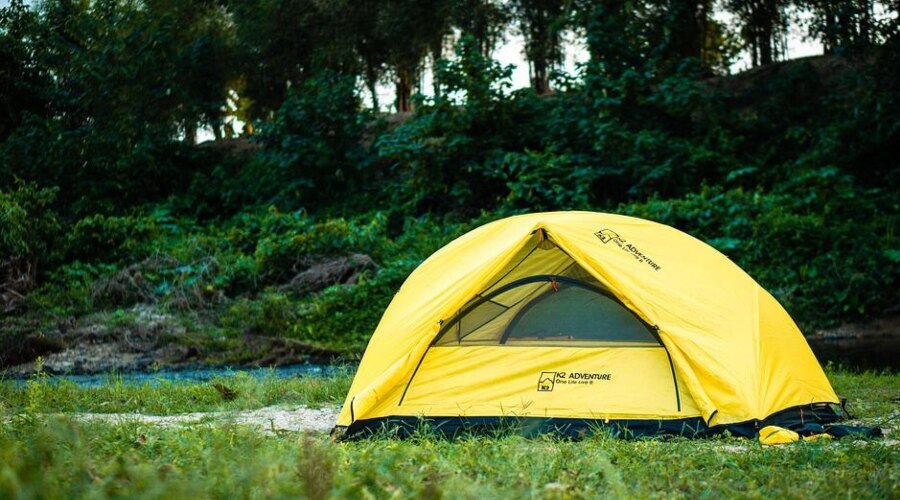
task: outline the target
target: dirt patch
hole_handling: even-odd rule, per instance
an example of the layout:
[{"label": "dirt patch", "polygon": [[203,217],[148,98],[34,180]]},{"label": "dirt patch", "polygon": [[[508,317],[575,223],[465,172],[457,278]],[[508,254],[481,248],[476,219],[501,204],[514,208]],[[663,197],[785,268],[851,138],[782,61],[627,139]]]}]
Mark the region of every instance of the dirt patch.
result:
[{"label": "dirt patch", "polygon": [[315,409],[303,406],[294,407],[274,406],[250,410],[244,410],[229,412],[202,412],[163,416],[148,415],[131,413],[113,413],[107,414],[95,413],[67,414],[67,416],[84,421],[113,423],[138,422],[152,424],[165,427],[192,425],[207,423],[230,423],[258,428],[266,433],[273,434],[283,431],[304,431],[327,432],[333,428],[339,413],[339,408],[329,407]]}]

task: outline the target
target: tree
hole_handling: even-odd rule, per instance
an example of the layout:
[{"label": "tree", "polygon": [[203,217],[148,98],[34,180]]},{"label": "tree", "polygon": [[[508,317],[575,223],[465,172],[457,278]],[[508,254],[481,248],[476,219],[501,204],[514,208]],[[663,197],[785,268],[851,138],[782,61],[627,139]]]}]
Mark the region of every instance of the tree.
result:
[{"label": "tree", "polygon": [[21,123],[23,115],[27,113],[42,115],[46,112],[47,104],[42,94],[44,89],[49,83],[46,73],[37,59],[39,49],[34,36],[39,21],[36,12],[26,6],[23,0],[13,0],[9,5],[0,9],[0,143]]},{"label": "tree", "polygon": [[441,40],[450,31],[450,20],[447,0],[384,0],[377,21],[378,30],[382,33],[387,41],[387,60],[396,81],[396,107],[398,112],[407,112],[412,110],[411,96],[418,82],[422,63],[429,52],[433,51],[437,40]]},{"label": "tree", "polygon": [[539,94],[544,94],[550,91],[549,78],[552,71],[562,62],[564,55],[562,47],[562,29],[566,21],[565,16],[566,4],[565,0],[512,0],[511,5],[521,33],[525,40],[525,55],[528,60],[533,89]]},{"label": "tree", "polygon": [[646,10],[643,3],[624,0],[583,0],[575,4],[575,24],[584,36],[590,57],[589,74],[595,75],[602,74],[605,78],[616,79],[629,70],[638,70],[650,56],[648,49],[649,45],[646,39]]},{"label": "tree", "polygon": [[664,25],[666,32],[665,46],[666,58],[670,60],[679,60],[687,58],[694,58],[701,59],[712,4],[711,0],[668,0],[662,4]]},{"label": "tree", "polygon": [[43,101],[39,113],[20,111],[18,125],[0,146],[0,179],[19,178],[62,188],[57,199],[74,213],[105,211],[161,197],[188,180],[193,170],[202,166],[188,159],[190,154],[178,139],[186,125],[216,118],[225,104],[227,85],[221,73],[209,72],[206,59],[216,54],[205,47],[221,46],[208,16],[162,8],[151,2],[131,0],[49,0],[42,2],[26,36],[28,57],[22,60],[39,75],[48,75],[36,93]]},{"label": "tree", "polygon": [[643,10],[646,14],[639,22],[643,25],[636,30],[645,33],[643,37],[654,61],[656,70],[665,74],[672,74],[687,60],[691,60],[708,72],[727,73],[731,61],[739,51],[739,43],[727,28],[712,17],[714,0],[645,0]]},{"label": "tree", "polygon": [[364,83],[370,94],[372,109],[377,111],[380,106],[377,93],[377,85],[387,71],[389,41],[381,30],[378,21],[379,14],[383,0],[359,0],[350,4],[345,12],[348,19],[352,19],[352,41],[355,53],[361,66],[361,72]]},{"label": "tree", "polygon": [[230,14],[213,0],[196,0],[190,3],[179,0],[144,0],[147,9],[152,17],[166,20],[165,29],[171,32],[178,49],[175,57],[172,75],[175,84],[172,89],[176,95],[176,120],[182,124],[185,138],[189,143],[193,143],[198,125],[209,125],[217,139],[221,139],[228,92],[235,87],[240,76],[236,34]]},{"label": "tree", "polygon": [[317,49],[321,48],[321,40],[317,39],[321,20],[316,2],[312,0],[229,0],[227,5],[233,16],[241,49],[241,70],[245,79],[244,97],[252,103],[249,107],[248,114],[251,119],[267,118],[280,107],[289,88],[300,85],[304,79],[315,73],[314,64]]},{"label": "tree", "polygon": [[461,0],[454,3],[454,8],[452,12],[452,24],[458,28],[463,36],[469,36],[477,46],[484,58],[489,58],[496,47],[511,19],[511,14],[506,4],[501,3],[497,0]]},{"label": "tree", "polygon": [[858,52],[874,44],[876,40],[876,32],[874,20],[874,0],[801,0],[797,3],[809,10],[813,16],[809,24],[809,33],[821,41],[826,54],[832,53],[838,50],[850,52]]},{"label": "tree", "polygon": [[725,7],[736,16],[741,26],[741,35],[745,42],[747,48],[750,52],[752,65],[755,67],[772,63],[786,52],[786,37],[789,20],[786,11],[790,0],[726,0]]}]

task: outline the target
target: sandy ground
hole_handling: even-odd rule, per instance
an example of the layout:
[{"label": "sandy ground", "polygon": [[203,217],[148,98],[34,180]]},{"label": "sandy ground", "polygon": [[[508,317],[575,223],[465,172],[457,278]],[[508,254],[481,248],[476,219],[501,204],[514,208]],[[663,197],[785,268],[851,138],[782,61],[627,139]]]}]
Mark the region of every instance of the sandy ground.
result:
[{"label": "sandy ground", "polygon": [[211,423],[229,423],[257,427],[265,432],[273,434],[282,431],[308,431],[327,432],[331,430],[338,416],[339,408],[333,407],[326,407],[315,409],[302,406],[293,407],[281,406],[274,406],[256,409],[224,412],[203,412],[161,416],[132,413],[92,413],[66,414],[69,416],[88,421],[100,421],[113,423],[130,422],[136,421],[164,426],[169,426]]}]

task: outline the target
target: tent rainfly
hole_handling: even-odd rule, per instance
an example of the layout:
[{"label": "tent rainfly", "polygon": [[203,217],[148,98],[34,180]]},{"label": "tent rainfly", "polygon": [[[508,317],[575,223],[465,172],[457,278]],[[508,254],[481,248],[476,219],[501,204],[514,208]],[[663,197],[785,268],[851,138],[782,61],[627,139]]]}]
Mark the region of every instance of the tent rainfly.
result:
[{"label": "tent rainfly", "polygon": [[671,227],[638,218],[590,212],[555,212],[514,216],[482,226],[448,244],[424,261],[407,279],[386,310],[365,351],[334,431],[346,437],[366,435],[385,427],[404,434],[425,423],[444,432],[478,429],[512,421],[533,431],[578,435],[600,428],[627,435],[707,435],[725,430],[752,437],[765,425],[788,427],[829,424],[840,419],[839,401],[808,344],[790,316],[772,296],[729,259],[705,243]]}]

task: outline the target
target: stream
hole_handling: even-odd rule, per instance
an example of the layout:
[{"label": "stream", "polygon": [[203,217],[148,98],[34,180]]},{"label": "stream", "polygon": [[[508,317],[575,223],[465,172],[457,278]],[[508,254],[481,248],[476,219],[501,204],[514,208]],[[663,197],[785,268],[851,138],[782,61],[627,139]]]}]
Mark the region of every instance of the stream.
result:
[{"label": "stream", "polygon": [[[355,366],[341,365],[309,364],[296,364],[265,368],[227,367],[203,367],[174,370],[163,370],[144,372],[133,372],[102,374],[87,374],[55,375],[48,378],[51,382],[64,380],[72,382],[81,387],[98,387],[106,384],[119,383],[130,385],[139,385],[147,383],[153,385],[164,383],[194,383],[205,382],[215,378],[228,377],[240,374],[260,378],[264,377],[287,378],[302,376],[330,376],[346,370],[355,370]],[[23,383],[28,379],[24,377],[15,377],[10,379],[14,383]]]}]

